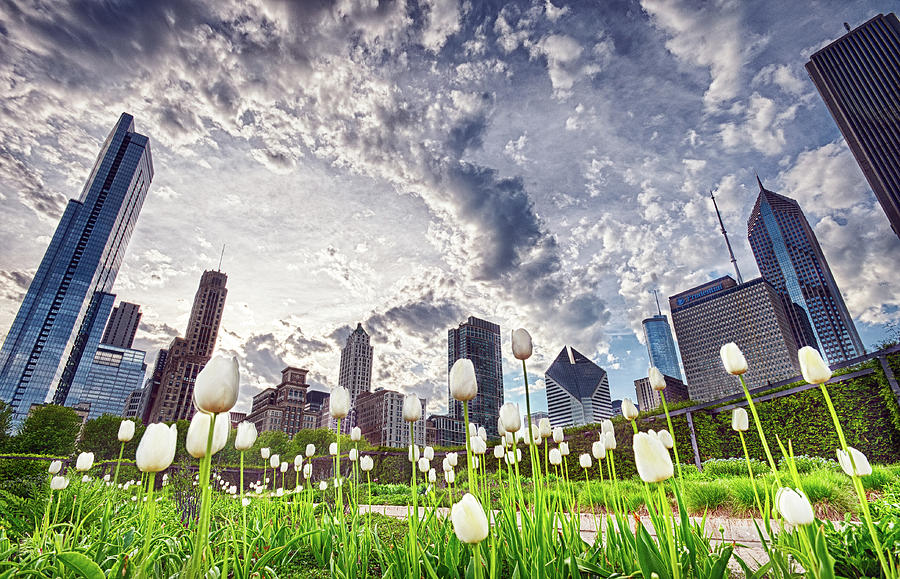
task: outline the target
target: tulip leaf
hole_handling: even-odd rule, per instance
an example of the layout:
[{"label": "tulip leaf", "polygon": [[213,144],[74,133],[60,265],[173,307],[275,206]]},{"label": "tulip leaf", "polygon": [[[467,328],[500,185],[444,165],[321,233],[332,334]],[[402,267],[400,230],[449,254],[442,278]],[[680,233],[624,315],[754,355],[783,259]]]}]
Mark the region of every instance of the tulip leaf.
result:
[{"label": "tulip leaf", "polygon": [[83,577],[90,579],[105,579],[104,573],[96,563],[81,553],[75,552],[66,552],[57,554],[57,557],[63,564]]}]

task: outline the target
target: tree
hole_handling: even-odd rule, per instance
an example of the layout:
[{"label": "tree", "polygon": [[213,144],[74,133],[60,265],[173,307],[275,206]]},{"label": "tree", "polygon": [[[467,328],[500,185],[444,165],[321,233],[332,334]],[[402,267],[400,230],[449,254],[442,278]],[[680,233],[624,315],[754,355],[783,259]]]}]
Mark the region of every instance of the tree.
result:
[{"label": "tree", "polygon": [[[86,452],[93,452],[96,460],[114,460],[118,458],[120,447],[118,436],[119,427],[124,418],[110,414],[106,414],[85,423],[78,446],[79,451]],[[137,419],[135,433],[131,441],[126,444],[122,459],[134,459],[138,443],[145,429]]]},{"label": "tree", "polygon": [[21,431],[15,438],[14,446],[19,453],[46,454],[64,456],[68,456],[74,453],[75,449],[76,438],[80,430],[82,419],[70,408],[54,405],[44,405],[34,409],[24,422]]},{"label": "tree", "polygon": [[0,401],[0,451],[5,451],[10,450],[9,448],[11,440],[10,431],[12,419],[12,407],[4,401]]}]

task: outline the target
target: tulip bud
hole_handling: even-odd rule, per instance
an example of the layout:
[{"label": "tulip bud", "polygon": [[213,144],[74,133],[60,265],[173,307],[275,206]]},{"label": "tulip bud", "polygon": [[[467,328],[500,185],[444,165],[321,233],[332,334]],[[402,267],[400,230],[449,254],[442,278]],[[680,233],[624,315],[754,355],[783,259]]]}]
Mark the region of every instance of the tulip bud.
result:
[{"label": "tulip bud", "polygon": [[433,460],[434,456],[434,451],[433,447],[429,446],[425,446],[423,452],[423,456],[430,461]]},{"label": "tulip bud", "polygon": [[402,415],[404,420],[411,423],[420,420],[422,416],[422,407],[421,402],[415,394],[408,394],[403,398]]},{"label": "tulip bud", "polygon": [[529,333],[523,328],[519,328],[512,332],[512,348],[515,359],[526,360],[532,355],[533,349],[532,339]]},{"label": "tulip bud", "polygon": [[251,448],[255,443],[258,435],[255,423],[244,421],[238,424],[236,436],[234,445],[236,450],[241,451],[245,451]]},{"label": "tulip bud", "polygon": [[607,450],[616,450],[617,444],[614,432],[607,432],[603,434],[604,438],[604,444]]},{"label": "tulip bud", "polygon": [[89,470],[92,466],[94,461],[94,453],[83,452],[78,455],[76,462],[76,471],[85,471]]},{"label": "tulip bud", "polygon": [[670,432],[666,429],[662,429],[657,433],[657,437],[666,449],[672,449],[674,446],[674,441],[672,436]]},{"label": "tulip bud", "polygon": [[430,462],[427,458],[423,457],[417,461],[418,468],[420,472],[424,473],[428,472],[430,466]]},{"label": "tulip bud", "polygon": [[204,413],[217,414],[230,411],[238,400],[240,375],[237,359],[220,356],[215,356],[208,362],[197,376],[195,381],[193,396],[195,406]]},{"label": "tulip bud", "polygon": [[312,457],[315,453],[315,445],[313,444],[307,444],[305,451],[305,454],[307,458],[308,458]]},{"label": "tulip bud", "polygon": [[555,427],[552,432],[552,436],[554,443],[558,444],[564,441],[564,433],[562,427]]},{"label": "tulip bud", "polygon": [[518,405],[508,402],[500,408],[499,415],[499,419],[505,431],[515,433],[519,431],[522,426],[521,417]]},{"label": "tulip bud", "polygon": [[551,423],[549,418],[541,418],[538,424],[539,431],[542,438],[546,439],[552,437],[552,430]]},{"label": "tulip bud", "polygon": [[338,448],[336,442],[333,442],[329,444],[329,454],[333,456],[337,455]]},{"label": "tulip bud", "polygon": [[360,457],[360,469],[365,472],[371,471],[374,467],[374,461],[372,457],[367,455]]},{"label": "tulip bud", "polygon": [[131,441],[135,433],[135,422],[131,420],[123,420],[120,424],[117,437],[120,442],[127,442]]},{"label": "tulip bud", "polygon": [[68,487],[69,481],[66,477],[60,476],[53,476],[50,482],[50,490],[63,490]]},{"label": "tulip bud", "polygon": [[625,398],[622,403],[622,407],[621,407],[623,416],[630,421],[635,420],[638,416],[639,413],[638,410],[630,399],[631,398]]},{"label": "tulip bud", "polygon": [[734,431],[741,432],[746,432],[749,428],[749,422],[748,415],[745,409],[741,408],[734,408],[732,415],[732,424],[731,426]]},{"label": "tulip bud", "polygon": [[250,503],[250,498],[246,497],[244,497],[241,502],[243,507],[247,507]]},{"label": "tulip bud", "polygon": [[[192,418],[188,430],[186,440],[186,448],[189,454],[195,458],[204,458],[206,454],[208,438],[212,415],[204,412],[196,412]],[[211,454],[213,455],[225,447],[230,429],[230,413],[224,412],[216,416],[212,443]]]},{"label": "tulip bud", "polygon": [[666,384],[665,379],[662,373],[654,366],[650,366],[648,370],[649,381],[652,388],[656,391],[662,391],[666,388]]},{"label": "tulip bud", "polygon": [[479,426],[478,428],[477,435],[483,442],[487,442],[487,434],[486,430],[484,426]]},{"label": "tulip bud", "polygon": [[608,419],[604,419],[601,423],[601,433],[604,434],[608,432],[614,433],[614,427],[612,421]]},{"label": "tulip bud", "polygon": [[487,537],[489,530],[488,522],[485,512],[477,498],[467,492],[460,501],[451,507],[451,519],[456,536],[461,542],[469,544],[478,544]]},{"label": "tulip bud", "polygon": [[663,444],[659,439],[655,438],[644,432],[639,432],[634,435],[633,444],[635,455],[635,462],[638,473],[642,480],[649,483],[661,482],[673,476],[674,468],[670,455]]},{"label": "tulip bud", "polygon": [[270,458],[271,452],[269,447],[264,447],[260,449],[261,456],[263,460],[267,460]]},{"label": "tulip bud", "polygon": [[450,471],[445,471],[444,475],[445,477],[445,481],[449,484],[453,484],[455,481],[455,474],[453,470],[448,470]]},{"label": "tulip bud", "polygon": [[498,435],[502,438],[504,437],[507,432],[503,425],[503,421],[501,416],[498,416],[498,421],[497,425],[498,431]]},{"label": "tulip bud", "polygon": [[549,455],[549,460],[551,465],[557,466],[561,465],[562,461],[562,454],[558,448],[551,448]]},{"label": "tulip bud", "polygon": [[431,484],[436,482],[436,473],[435,469],[431,468],[428,472],[428,480]]},{"label": "tulip bud", "polygon": [[809,346],[804,346],[798,352],[798,359],[803,377],[805,381],[811,384],[821,384],[830,380],[832,376],[832,372],[828,365],[826,364],[817,350]]},{"label": "tulip bud", "polygon": [[293,462],[294,462],[295,467],[301,467],[303,463],[303,456],[298,454],[299,455],[296,455]]},{"label": "tulip bud", "polygon": [[175,424],[170,427],[160,423],[155,423],[147,426],[137,448],[135,460],[138,468],[141,472],[157,472],[162,471],[169,467],[174,459],[177,441],[177,428]]},{"label": "tulip bud", "polygon": [[728,373],[735,375],[740,375],[746,372],[748,368],[747,362],[739,347],[734,342],[730,342],[720,347],[720,355],[723,365]]},{"label": "tulip bud", "polygon": [[48,469],[48,473],[55,475],[60,472],[63,463],[59,460],[53,460],[50,464]]},{"label": "tulip bud", "polygon": [[351,430],[350,435],[351,441],[356,442],[360,441],[361,439],[361,430],[358,426],[354,426]]},{"label": "tulip bud", "polygon": [[494,447],[493,453],[495,458],[499,460],[503,458],[505,454],[505,450],[503,446],[502,445],[498,445]]},{"label": "tulip bud", "polygon": [[588,454],[584,453],[579,456],[579,464],[581,468],[586,469],[590,468],[592,465],[592,457]]},{"label": "tulip bud", "polygon": [[351,462],[356,462],[358,458],[358,450],[355,448],[351,448],[348,454],[348,457]]},{"label": "tulip bud", "polygon": [[606,454],[606,449],[603,440],[599,440],[592,443],[592,451],[593,457],[599,461],[605,458]]},{"label": "tulip bud", "polygon": [[567,442],[563,442],[559,443],[559,449],[562,456],[568,456],[569,454],[569,446]]},{"label": "tulip bud", "polygon": [[843,471],[849,476],[866,476],[872,474],[872,469],[867,458],[863,453],[852,447],[848,447],[849,454],[841,449],[837,449],[837,455],[838,461]]},{"label": "tulip bud", "polygon": [[350,408],[350,396],[349,392],[346,388],[339,386],[332,388],[329,398],[329,411],[332,417],[336,419],[342,419],[348,415]]},{"label": "tulip bud", "polygon": [[304,478],[309,479],[312,475],[313,467],[312,463],[308,463],[303,466],[303,474]]},{"label": "tulip bud", "polygon": [[408,458],[411,463],[414,463],[418,461],[420,457],[420,450],[417,445],[411,445],[408,449]]},{"label": "tulip bud", "polygon": [[91,481],[91,477],[89,475],[85,474],[82,478],[82,483],[87,483]]},{"label": "tulip bud", "polygon": [[273,469],[277,468],[280,464],[280,457],[278,454],[274,454],[270,456],[270,467]]},{"label": "tulip bud", "polygon": [[319,486],[320,491],[324,491],[323,492],[328,490],[328,484],[327,482],[323,480],[324,481],[320,481]]},{"label": "tulip bud", "polygon": [[471,360],[464,358],[459,358],[452,366],[449,374],[450,390],[452,397],[456,400],[465,402],[474,399],[477,394],[477,384],[474,366]]},{"label": "tulip bud", "polygon": [[811,505],[805,494],[801,491],[796,491],[792,488],[782,487],[776,492],[775,502],[777,510],[788,523],[796,526],[808,524],[814,522],[814,513]]},{"label": "tulip bud", "polygon": [[281,473],[285,473],[287,471],[288,467],[288,463],[285,461],[284,461],[280,463],[280,471]]},{"label": "tulip bud", "polygon": [[452,452],[447,454],[447,459],[449,463],[452,467],[456,467],[458,464],[458,453],[454,452]]},{"label": "tulip bud", "polygon": [[504,441],[503,441],[506,446],[509,447],[515,446],[516,442],[514,435],[511,433],[507,433],[504,437]]}]

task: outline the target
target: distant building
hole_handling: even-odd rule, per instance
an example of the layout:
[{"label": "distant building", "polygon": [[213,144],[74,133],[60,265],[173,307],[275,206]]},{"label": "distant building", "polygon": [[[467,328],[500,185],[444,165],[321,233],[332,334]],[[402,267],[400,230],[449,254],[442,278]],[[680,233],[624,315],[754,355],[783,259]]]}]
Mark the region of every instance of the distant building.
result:
[{"label": "distant building", "polygon": [[193,401],[193,388],[197,376],[212,356],[216,343],[221,322],[227,291],[226,287],[227,275],[219,271],[205,271],[201,278],[200,284],[195,296],[185,337],[177,337],[171,342],[159,388],[149,413],[148,422],[167,422],[182,419],[190,419],[194,412]]},{"label": "distant building", "polygon": [[329,396],[328,392],[318,390],[308,389],[306,396],[306,403],[303,409],[303,429],[309,429],[330,428],[330,415],[328,412],[328,404]]},{"label": "distant building", "polygon": [[[531,413],[531,418],[532,424],[538,424],[541,420],[545,418],[550,419],[550,414],[546,411],[536,411]],[[523,420],[523,426],[525,423]]]},{"label": "distant building", "polygon": [[[478,386],[477,396],[473,400],[468,401],[469,421],[485,427],[490,438],[498,438],[497,426],[499,415],[499,410],[504,400],[500,326],[494,323],[470,316],[466,322],[448,331],[448,371],[458,359],[467,358],[473,362]],[[454,399],[449,393],[449,380],[448,383],[448,396],[450,416],[464,421],[464,413],[462,403]],[[462,436],[454,445],[464,443]]]},{"label": "distant building", "polygon": [[231,428],[236,429],[240,423],[244,421],[247,417],[247,413],[241,412],[236,412],[232,411],[231,413],[230,411]]},{"label": "distant building", "polygon": [[152,373],[146,380],[142,388],[132,393],[127,400],[123,413],[123,417],[130,418],[140,418],[144,424],[148,424],[149,414],[155,399],[159,391],[168,354],[168,349],[161,349],[158,353]]},{"label": "distant building", "polygon": [[[399,448],[409,447],[410,441],[410,423],[404,421],[402,412],[405,395],[399,392],[379,388],[372,392],[363,392],[357,400],[357,425],[361,430],[362,435],[371,445]],[[415,443],[420,446],[426,443],[426,424],[425,417],[426,399],[419,398],[422,408],[422,418],[413,424],[413,431]]]},{"label": "distant building", "polygon": [[670,297],[669,301],[691,401],[709,401],[740,391],[740,385],[736,377],[728,374],[722,366],[719,353],[722,345],[734,341],[741,349],[748,362],[749,370],[744,376],[750,388],[761,386],[795,376],[798,372],[797,349],[788,319],[779,296],[770,284],[760,278],[738,285],[731,276],[724,276]]},{"label": "distant building", "polygon": [[[637,404],[641,411],[654,409],[662,405],[660,393],[652,388],[648,376],[634,381]],[[682,381],[672,377],[664,375],[666,385],[665,394],[668,405],[684,402],[689,400],[688,392],[686,386]]]},{"label": "distant building", "polygon": [[346,434],[355,423],[356,398],[362,393],[371,391],[371,384],[373,357],[373,348],[370,343],[370,337],[359,323],[356,329],[348,336],[345,346],[341,349],[340,369],[338,385],[347,389],[350,394],[351,408],[351,413],[348,420],[343,421],[342,429]]},{"label": "distant building", "polygon": [[132,391],[126,399],[122,412],[122,417],[132,419],[140,419],[141,402],[145,391],[143,388],[139,388]]},{"label": "distant building", "polygon": [[778,292],[792,329],[794,339],[798,346],[811,346],[821,352],[831,364],[864,355],[864,347],[814,232],[796,201],[765,189],[757,176],[759,194],[748,223],[748,237],[762,277]]},{"label": "distant building", "polygon": [[121,302],[113,310],[108,322],[102,338],[101,343],[128,349],[132,348],[133,342],[142,316],[139,305],[126,302]]},{"label": "distant building", "polygon": [[90,404],[89,421],[103,414],[121,415],[128,399],[134,390],[138,389],[143,381],[146,369],[144,362],[145,352],[137,350],[101,344],[96,349],[91,363],[82,362],[82,366],[87,369],[84,386],[69,393],[69,401],[72,405],[79,404]]},{"label": "distant building", "polygon": [[681,380],[682,375],[680,370],[676,348],[667,316],[660,313],[642,321],[642,325],[651,365],[656,367],[663,374]]},{"label": "distant building", "polygon": [[430,415],[427,420],[427,443],[436,446],[458,446],[465,443],[460,441],[464,441],[465,431],[463,420],[447,415]]},{"label": "distant building", "polygon": [[623,399],[616,399],[611,402],[612,408],[613,416],[618,416],[622,415],[622,405]]},{"label": "distant building", "polygon": [[545,373],[545,380],[550,420],[552,425],[564,427],[597,423],[612,416],[612,410],[608,376],[606,371],[579,352],[569,346],[565,346]]},{"label": "distant building", "polygon": [[809,75],[824,101],[886,215],[895,233],[900,237],[900,115],[900,22],[894,13],[886,15],[880,14],[813,54],[806,66]]},{"label": "distant building", "polygon": [[306,395],[308,388],[306,381],[308,370],[291,367],[287,367],[282,372],[282,382],[274,388],[269,388],[254,396],[251,411],[247,416],[246,420],[255,424],[258,432],[273,431],[283,431],[291,438],[303,428],[304,422],[303,411],[306,404]]}]

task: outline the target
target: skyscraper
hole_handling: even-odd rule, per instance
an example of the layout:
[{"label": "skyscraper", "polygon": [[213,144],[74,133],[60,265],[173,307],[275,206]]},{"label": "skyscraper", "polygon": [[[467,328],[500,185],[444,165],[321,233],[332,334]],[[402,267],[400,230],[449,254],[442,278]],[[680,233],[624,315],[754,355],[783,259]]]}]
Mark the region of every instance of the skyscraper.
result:
[{"label": "skyscraper", "polygon": [[667,316],[659,314],[643,320],[642,325],[651,365],[655,366],[662,374],[681,380],[682,377],[675,345]]},{"label": "skyscraper", "polygon": [[78,200],[70,200],[0,351],[0,397],[13,407],[13,426],[21,424],[33,403],[41,403],[50,398],[59,405],[66,402],[69,388],[82,360],[92,360],[112,308],[114,297],[111,291],[153,176],[153,168],[148,137],[135,133],[133,116],[123,113],[106,139]]},{"label": "skyscraper", "polygon": [[185,338],[177,337],[170,344],[163,374],[148,417],[148,422],[164,422],[190,418],[194,412],[192,398],[194,384],[196,377],[211,357],[216,343],[227,293],[226,285],[227,275],[219,271],[206,271],[202,275],[200,285],[195,296]]},{"label": "skyscraper", "polygon": [[744,353],[749,368],[744,377],[751,388],[796,376],[798,372],[797,347],[779,295],[770,284],[761,277],[738,285],[731,276],[724,276],[668,298],[685,373],[690,400],[709,401],[740,391],[740,383],[722,367],[719,352],[722,345],[734,341]]},{"label": "skyscraper", "polygon": [[118,306],[114,308],[108,322],[102,338],[101,343],[114,346],[121,348],[131,348],[142,316],[139,305],[126,302],[120,302]]},{"label": "skyscraper", "polygon": [[308,370],[292,367],[287,367],[282,372],[282,382],[274,388],[269,388],[254,396],[251,411],[245,420],[254,423],[258,432],[279,430],[284,432],[291,438],[304,427],[304,408],[307,402],[306,395],[308,388],[306,381]]},{"label": "skyscraper", "polygon": [[[468,401],[469,421],[485,427],[490,437],[498,437],[497,424],[500,409],[504,400],[501,349],[500,325],[470,316],[467,321],[448,331],[448,371],[458,359],[467,358],[473,362],[478,386],[477,396],[472,400]],[[453,399],[449,392],[448,381],[448,397],[452,418],[464,419],[462,403]]]},{"label": "skyscraper", "polygon": [[550,420],[553,426],[576,426],[597,423],[613,415],[608,378],[606,371],[579,352],[569,346],[565,346],[545,373],[545,380]]},{"label": "skyscraper", "polygon": [[370,338],[359,322],[357,327],[348,337],[345,346],[341,349],[340,369],[338,385],[347,389],[350,393],[351,407],[351,413],[350,420],[343,421],[342,428],[345,432],[349,432],[350,428],[356,424],[356,399],[362,393],[370,391],[371,385],[373,354],[373,348],[370,344]]},{"label": "skyscraper", "polygon": [[144,351],[110,345],[102,343],[96,348],[93,360],[82,360],[81,368],[86,368],[84,386],[70,390],[67,401],[67,406],[83,405],[90,404],[87,420],[96,418],[103,414],[121,415],[132,392],[139,388],[144,379],[146,368]]},{"label": "skyscraper", "polygon": [[900,237],[900,22],[894,13],[886,15],[880,14],[854,30],[848,29],[848,33],[812,55],[806,66],[807,72],[821,95],[882,207],[895,233]]},{"label": "skyscraper", "polygon": [[758,177],[759,194],[748,222],[748,237],[761,275],[779,294],[790,323],[794,339],[798,346],[809,345],[819,350],[832,364],[862,355],[864,348],[817,239],[798,203],[794,200],[765,189]]}]

